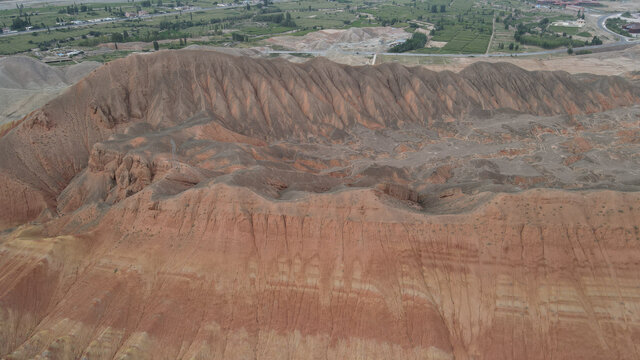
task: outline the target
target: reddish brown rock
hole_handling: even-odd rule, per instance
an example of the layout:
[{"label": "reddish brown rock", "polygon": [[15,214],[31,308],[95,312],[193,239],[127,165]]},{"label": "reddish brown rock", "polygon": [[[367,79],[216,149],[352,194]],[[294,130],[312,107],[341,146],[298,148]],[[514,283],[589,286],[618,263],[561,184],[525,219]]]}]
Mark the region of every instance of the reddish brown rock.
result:
[{"label": "reddish brown rock", "polygon": [[[411,68],[390,64],[373,67],[350,67],[319,59],[302,64],[245,58],[204,51],[176,51],[134,56],[112,62],[92,73],[49,104],[26,117],[25,122],[0,139],[0,172],[46,199],[53,199],[86,165],[92,146],[136,123],[145,123],[156,130],[175,126],[189,120],[207,119],[209,124],[197,131],[197,135],[220,141],[257,142],[276,139],[338,136],[356,125],[374,129],[401,127],[405,124],[447,124],[446,118],[462,119],[473,111],[507,108],[538,115],[593,112],[631,104],[640,100],[640,91],[622,78],[606,77],[577,78],[563,72],[528,72],[509,64],[475,63],[457,74],[449,72],[436,73],[419,67]],[[33,220],[34,208],[0,209],[0,219]],[[437,132],[450,136],[455,134],[444,125]]]},{"label": "reddish brown rock", "polygon": [[[303,64],[232,57],[208,52],[160,52],[111,62],[29,117],[0,139],[0,235],[0,358],[14,359],[637,359],[640,334],[640,193],[633,188],[638,179],[619,170],[637,162],[634,143],[611,145],[600,139],[619,131],[611,113],[584,115],[631,105],[640,101],[637,87],[621,78],[580,76],[549,72],[527,72],[509,65],[476,64],[458,74],[398,66],[350,67],[319,60]],[[523,189],[547,186],[574,190]],[[575,191],[574,183],[592,190]]]},{"label": "reddish brown rock", "polygon": [[307,197],[295,201],[271,202],[239,188],[218,185],[187,192],[152,207],[146,192],[138,193],[100,217],[100,224],[88,234],[76,236],[47,236],[57,228],[78,229],[79,217],[92,221],[87,211],[38,229],[26,226],[6,237],[0,246],[2,339],[0,350],[10,358],[32,358],[45,352],[52,358],[82,357],[99,358],[143,357],[152,359],[187,357],[242,359],[248,356],[262,358],[446,358],[597,359],[634,358],[638,332],[637,291],[640,235],[634,225],[639,217],[637,194],[606,192],[585,194],[556,191],[532,191],[517,195],[500,195],[468,214],[426,215],[396,207],[391,199],[365,190]]},{"label": "reddish brown rock", "polygon": [[435,184],[441,184],[446,183],[447,180],[452,177],[453,170],[452,166],[448,165],[442,165],[435,169],[431,175],[427,180],[429,182]]},{"label": "reddish brown rock", "polygon": [[572,153],[575,154],[580,154],[588,151],[592,149],[593,147],[589,142],[589,141],[583,138],[579,137],[570,140],[562,144]]}]

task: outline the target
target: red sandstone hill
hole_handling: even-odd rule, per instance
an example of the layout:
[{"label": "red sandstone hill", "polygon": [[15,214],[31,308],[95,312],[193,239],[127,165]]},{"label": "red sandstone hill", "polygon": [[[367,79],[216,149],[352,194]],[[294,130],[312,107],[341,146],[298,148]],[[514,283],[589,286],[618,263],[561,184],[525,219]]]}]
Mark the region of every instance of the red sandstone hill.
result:
[{"label": "red sandstone hill", "polygon": [[451,120],[461,121],[476,111],[506,108],[537,115],[592,113],[639,102],[640,90],[619,77],[597,77],[579,78],[563,72],[528,72],[509,64],[477,63],[458,74],[392,65],[350,67],[319,59],[301,65],[280,61],[258,60],[202,51],[181,51],[134,56],[110,63],[93,73],[59,97],[26,117],[24,124],[0,140],[0,180],[4,185],[0,198],[10,205],[0,210],[0,218],[11,223],[32,219],[45,209],[54,210],[56,203],[55,198],[88,163],[92,147],[136,123],[144,123],[152,130],[158,131],[178,126],[195,117],[207,119],[213,137],[229,137],[228,142],[242,136],[262,141],[316,137],[327,139],[343,137],[357,126],[373,129],[398,129],[408,125],[437,128]]},{"label": "red sandstone hill", "polygon": [[350,67],[319,59],[303,64],[236,57],[203,51],[166,51],[130,57],[107,64],[37,111],[0,140],[0,225],[7,230],[0,234],[0,357],[10,359],[357,359],[636,359],[640,330],[640,176],[633,171],[640,163],[640,90],[622,78],[547,72],[528,72],[512,65],[477,63],[458,74],[392,65]]}]

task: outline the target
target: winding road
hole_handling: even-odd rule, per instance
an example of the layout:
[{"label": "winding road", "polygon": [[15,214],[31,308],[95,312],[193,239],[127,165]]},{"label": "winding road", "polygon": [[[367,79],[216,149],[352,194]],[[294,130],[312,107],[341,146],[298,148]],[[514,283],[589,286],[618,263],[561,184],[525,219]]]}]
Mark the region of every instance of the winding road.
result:
[{"label": "winding road", "polygon": [[623,41],[627,42],[631,40],[633,40],[633,38],[627,37],[614,32],[606,27],[606,20],[610,18],[621,16],[621,12],[617,14],[611,14],[600,16],[597,21],[597,26],[602,30],[616,37],[621,41]]}]

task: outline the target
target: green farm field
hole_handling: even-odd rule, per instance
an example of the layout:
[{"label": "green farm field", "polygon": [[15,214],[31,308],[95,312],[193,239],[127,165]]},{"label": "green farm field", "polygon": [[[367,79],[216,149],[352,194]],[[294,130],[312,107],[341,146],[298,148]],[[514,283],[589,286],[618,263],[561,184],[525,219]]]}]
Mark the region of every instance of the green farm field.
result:
[{"label": "green farm field", "polygon": [[[0,23],[6,30],[23,21],[43,31],[0,37],[0,55],[5,55],[55,49],[69,49],[92,50],[104,43],[144,42],[149,50],[154,40],[160,41],[162,46],[180,47],[183,42],[178,43],[178,39],[190,39],[187,44],[197,44],[237,47],[265,46],[264,40],[272,36],[289,35],[300,36],[322,29],[345,29],[353,27],[388,26],[414,32],[427,25],[436,27],[429,33],[429,40],[447,43],[442,47],[411,50],[420,53],[457,54],[481,54],[486,52],[493,33],[494,37],[489,52],[518,52],[540,49],[535,46],[519,44],[518,50],[505,49],[510,43],[515,43],[514,34],[519,24],[534,24],[546,17],[550,22],[571,19],[568,15],[533,9],[530,4],[517,0],[502,0],[495,2],[485,2],[477,0],[419,0],[371,1],[351,0],[329,1],[286,1],[270,4],[235,5],[222,7],[212,0],[182,1],[155,0],[130,2],[80,4],[68,6],[55,6],[49,5],[30,8],[0,10]],[[548,31],[570,35],[589,37],[589,33],[575,28],[550,26]],[[73,21],[85,21],[101,18],[119,18],[117,22],[88,24],[80,26],[69,26]],[[134,12],[144,10],[150,17],[121,21],[124,12]],[[176,6],[191,6],[190,11],[177,10]],[[503,22],[508,16],[511,26],[506,30]],[[168,40],[176,40],[170,45],[164,44]],[[498,18],[494,29],[492,25],[494,18]],[[61,23],[69,25],[56,26]]]}]

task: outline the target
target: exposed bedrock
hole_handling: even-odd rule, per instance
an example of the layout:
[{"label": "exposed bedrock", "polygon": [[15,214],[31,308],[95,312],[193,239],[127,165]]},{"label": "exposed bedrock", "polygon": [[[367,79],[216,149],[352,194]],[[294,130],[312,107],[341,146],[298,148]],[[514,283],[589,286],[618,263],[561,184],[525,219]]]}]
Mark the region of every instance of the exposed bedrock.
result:
[{"label": "exposed bedrock", "polygon": [[45,208],[54,209],[58,195],[80,171],[86,168],[93,146],[115,134],[125,132],[134,123],[140,123],[155,131],[178,126],[197,117],[208,124],[204,139],[233,142],[292,140],[303,141],[337,141],[352,133],[355,127],[374,129],[401,129],[412,126],[435,130],[442,136],[456,134],[456,125],[487,110],[508,109],[535,115],[553,115],[591,113],[637,103],[640,97],[640,90],[621,77],[573,76],[563,72],[528,72],[510,64],[477,63],[456,74],[390,64],[378,66],[352,67],[318,59],[303,64],[239,57],[204,51],[166,51],[153,54],[132,56],[112,62],[97,70],[43,107],[27,116],[23,123],[0,140],[0,168],[8,194],[21,191],[28,200],[24,205],[0,209],[0,218],[12,224],[31,219]]},{"label": "exposed bedrock", "polygon": [[[105,215],[88,208],[41,228],[26,227],[5,237],[0,247],[1,288],[0,307],[0,352],[12,359],[46,358],[257,359],[353,359],[357,358],[404,359],[630,359],[638,357],[640,278],[637,193],[603,191],[586,194],[552,190],[535,190],[513,195],[496,195],[472,212],[450,215],[426,215],[408,209],[380,190],[361,190],[313,195],[298,200],[273,202],[243,188],[219,184],[188,190],[163,202],[153,199],[146,189],[113,206]],[[91,232],[77,236],[47,236],[48,232],[73,232],[92,222],[100,222]]]},{"label": "exposed bedrock", "polygon": [[95,71],[0,138],[0,322],[0,359],[636,359],[640,357],[640,140],[640,90],[623,78],[548,72],[528,72],[512,65],[476,63],[457,74],[393,65],[350,67],[319,59],[302,64],[237,57],[204,51],[162,51],[113,61]]}]

